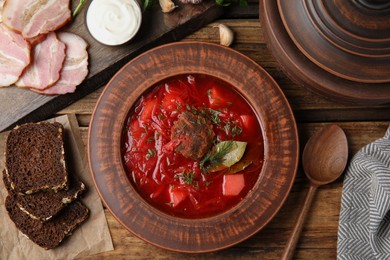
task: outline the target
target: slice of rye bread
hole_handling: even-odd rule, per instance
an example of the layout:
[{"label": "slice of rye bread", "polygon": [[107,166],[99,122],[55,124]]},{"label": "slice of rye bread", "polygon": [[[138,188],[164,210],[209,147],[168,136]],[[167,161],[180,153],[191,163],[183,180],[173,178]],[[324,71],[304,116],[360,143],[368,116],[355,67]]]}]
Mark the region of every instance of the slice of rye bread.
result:
[{"label": "slice of rye bread", "polygon": [[46,249],[51,249],[57,247],[64,239],[68,235],[84,221],[88,218],[89,214],[88,208],[78,200],[74,201],[65,208],[55,217],[48,221],[44,222],[30,218],[29,216],[20,210],[16,203],[15,196],[11,195],[6,197],[5,205],[11,219],[19,230],[31,240],[40,246]]},{"label": "slice of rye bread", "polygon": [[64,130],[62,125],[56,122],[54,123],[43,122],[39,123],[28,123],[17,127],[11,131],[7,138],[6,145],[6,173],[14,190],[20,193],[29,194],[43,190],[53,190],[57,191],[66,188],[68,184],[66,163],[65,162],[63,134]]},{"label": "slice of rye bread", "polygon": [[61,210],[68,204],[75,200],[85,189],[85,185],[79,180],[69,175],[69,190],[61,190],[57,192],[51,191],[43,191],[35,193],[28,195],[22,195],[17,193],[12,189],[8,178],[3,170],[3,181],[7,190],[10,194],[15,195],[16,203],[20,209],[30,216],[31,218],[40,220],[41,221],[47,221],[57,214]]}]

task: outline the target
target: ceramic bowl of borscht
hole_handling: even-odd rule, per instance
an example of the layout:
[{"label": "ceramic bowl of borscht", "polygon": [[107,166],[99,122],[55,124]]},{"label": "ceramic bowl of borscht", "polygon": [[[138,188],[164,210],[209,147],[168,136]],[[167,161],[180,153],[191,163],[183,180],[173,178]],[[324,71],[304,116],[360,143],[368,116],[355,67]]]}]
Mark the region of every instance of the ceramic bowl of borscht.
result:
[{"label": "ceramic bowl of borscht", "polygon": [[262,67],[241,53],[217,44],[198,42],[181,42],[161,46],[144,53],[128,63],[109,81],[97,103],[90,123],[88,145],[88,157],[93,179],[102,200],[114,217],[127,229],[135,235],[152,244],[169,250],[192,253],[209,252],[223,249],[243,241],[263,228],[276,214],[286,199],[294,180],[298,163],[298,137],[294,116],[287,100],[277,84]]}]

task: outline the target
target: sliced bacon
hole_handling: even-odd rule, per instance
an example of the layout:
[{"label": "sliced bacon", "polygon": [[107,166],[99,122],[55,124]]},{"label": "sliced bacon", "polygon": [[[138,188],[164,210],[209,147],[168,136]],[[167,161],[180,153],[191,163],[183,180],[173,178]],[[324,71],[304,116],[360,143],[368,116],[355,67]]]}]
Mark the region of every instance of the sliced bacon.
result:
[{"label": "sliced bacon", "polygon": [[45,89],[51,86],[58,81],[60,76],[60,72],[62,68],[65,57],[65,44],[58,40],[55,32],[48,34],[45,40],[35,46],[32,51],[33,53],[33,62],[28,66],[26,70],[15,84],[19,87],[26,87],[41,90]]},{"label": "sliced bacon", "polygon": [[4,0],[0,0],[0,22],[2,22],[2,14],[4,3],[5,3]]},{"label": "sliced bacon", "polygon": [[76,87],[84,80],[88,73],[88,60],[87,43],[80,37],[72,33],[64,32],[60,32],[58,35],[59,40],[66,44],[66,55],[63,68],[60,73],[60,79],[53,86],[42,91],[33,90],[39,93],[50,95],[59,94],[71,93],[75,91]]},{"label": "sliced bacon", "polygon": [[30,45],[21,35],[14,32],[4,25],[5,24],[0,23],[0,87],[10,86],[12,84],[16,82],[24,70],[30,62]]},{"label": "sliced bacon", "polygon": [[67,23],[71,18],[71,12],[69,8],[69,0],[49,0],[45,1],[37,0],[7,0],[3,8],[3,20],[5,24],[14,30],[21,33],[25,39],[36,37],[41,34],[45,34],[54,31]]},{"label": "sliced bacon", "polygon": [[28,43],[29,42],[31,46],[34,46],[41,42],[45,40],[47,35],[46,34],[42,34],[35,37],[31,38],[28,39]]}]

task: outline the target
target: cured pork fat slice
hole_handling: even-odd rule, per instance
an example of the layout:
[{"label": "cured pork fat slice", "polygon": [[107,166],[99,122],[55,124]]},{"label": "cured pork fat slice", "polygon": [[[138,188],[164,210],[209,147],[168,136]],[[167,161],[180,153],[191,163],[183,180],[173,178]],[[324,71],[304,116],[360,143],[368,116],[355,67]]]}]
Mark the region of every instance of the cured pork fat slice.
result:
[{"label": "cured pork fat slice", "polygon": [[60,76],[60,72],[62,68],[65,57],[65,44],[58,40],[55,32],[48,34],[45,40],[35,46],[32,51],[33,58],[33,62],[28,66],[26,70],[15,84],[19,87],[25,87],[43,90],[51,86],[59,80]]},{"label": "cured pork fat slice", "polygon": [[84,80],[88,73],[88,60],[87,43],[80,37],[72,33],[65,32],[61,32],[57,34],[60,41],[64,43],[66,47],[66,55],[63,67],[60,73],[60,79],[52,86],[42,91],[32,89],[39,93],[50,95],[58,94],[62,94],[74,92],[77,86]]},{"label": "cured pork fat slice", "polygon": [[71,18],[71,12],[69,8],[69,0],[48,0],[44,1],[38,0],[9,0],[5,2],[3,9],[3,22],[8,26],[16,31],[20,32],[26,39],[35,37],[41,34],[45,34],[54,31],[67,23]]},{"label": "cured pork fat slice", "polygon": [[2,22],[2,12],[4,4],[4,0],[0,0],[0,22]]},{"label": "cured pork fat slice", "polygon": [[24,39],[21,35],[14,32],[8,28],[2,23],[0,21],[0,87],[8,86],[16,82],[23,71],[30,62],[30,45]]}]

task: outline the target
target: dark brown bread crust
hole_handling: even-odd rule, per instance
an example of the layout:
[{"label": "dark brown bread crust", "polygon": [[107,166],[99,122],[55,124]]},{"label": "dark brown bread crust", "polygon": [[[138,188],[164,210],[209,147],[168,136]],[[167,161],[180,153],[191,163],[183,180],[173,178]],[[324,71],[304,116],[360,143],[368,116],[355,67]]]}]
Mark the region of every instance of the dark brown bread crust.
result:
[{"label": "dark brown bread crust", "polygon": [[11,219],[15,224],[18,229],[34,242],[45,249],[51,249],[57,247],[67,235],[70,235],[73,230],[89,217],[89,209],[78,201],[72,203],[61,211],[62,212],[49,221],[43,222],[31,218],[26,214],[20,210],[16,203],[16,198],[12,194],[6,197],[5,205]]},{"label": "dark brown bread crust", "polygon": [[51,190],[39,192],[28,195],[22,195],[17,193],[12,189],[8,177],[3,170],[3,181],[7,190],[8,190],[9,194],[14,195],[16,200],[18,207],[32,218],[37,219],[41,221],[47,221],[57,214],[59,212],[68,204],[75,200],[85,189],[85,185],[79,180],[72,177],[69,178],[69,190],[63,190],[57,192],[57,193]]},{"label": "dark brown bread crust", "polygon": [[63,126],[58,122],[53,123],[44,122],[40,123],[28,123],[15,128],[8,136],[6,143],[6,173],[14,190],[20,193],[29,194],[43,190],[60,190],[66,188],[68,183],[67,176],[67,172],[64,155],[63,136]]}]

